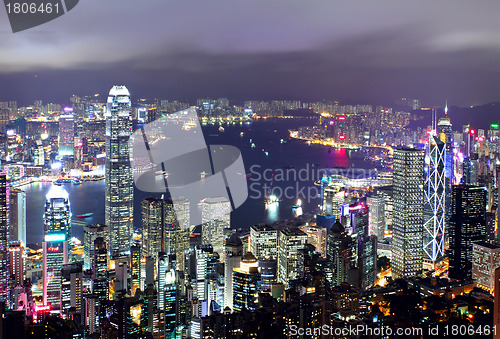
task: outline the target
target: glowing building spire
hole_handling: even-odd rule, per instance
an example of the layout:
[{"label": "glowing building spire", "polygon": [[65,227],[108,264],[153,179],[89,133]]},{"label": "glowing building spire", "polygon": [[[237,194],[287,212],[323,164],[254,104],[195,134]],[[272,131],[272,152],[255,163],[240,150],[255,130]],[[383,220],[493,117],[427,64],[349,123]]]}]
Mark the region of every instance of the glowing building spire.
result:
[{"label": "glowing building spire", "polygon": [[448,110],[447,101],[446,99],[445,110],[445,115],[449,114],[448,113]]}]

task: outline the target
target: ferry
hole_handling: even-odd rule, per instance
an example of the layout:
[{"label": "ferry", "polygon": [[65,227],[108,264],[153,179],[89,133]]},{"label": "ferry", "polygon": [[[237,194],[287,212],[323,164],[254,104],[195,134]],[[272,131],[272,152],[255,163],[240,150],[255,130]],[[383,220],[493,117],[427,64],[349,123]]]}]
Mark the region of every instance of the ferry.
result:
[{"label": "ferry", "polygon": [[220,126],[219,128],[219,132],[224,132],[225,130],[223,126]]},{"label": "ferry", "polygon": [[86,213],[78,215],[77,214],[77,218],[87,218],[93,216],[93,213]]}]

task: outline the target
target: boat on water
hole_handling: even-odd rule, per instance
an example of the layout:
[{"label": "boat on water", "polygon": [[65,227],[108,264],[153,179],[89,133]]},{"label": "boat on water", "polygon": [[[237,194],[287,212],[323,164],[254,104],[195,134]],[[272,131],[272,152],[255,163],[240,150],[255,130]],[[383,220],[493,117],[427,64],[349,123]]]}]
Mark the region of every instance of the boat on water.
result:
[{"label": "boat on water", "polygon": [[223,126],[220,126],[219,128],[219,132],[224,132],[225,130]]},{"label": "boat on water", "polygon": [[243,137],[244,136],[244,132],[240,132],[240,137]]},{"label": "boat on water", "polygon": [[251,146],[253,148],[255,148],[255,143],[252,143]]},{"label": "boat on water", "polygon": [[76,185],[80,185],[81,183],[81,181],[80,180],[75,178],[75,179],[72,180],[72,184]]},{"label": "boat on water", "polygon": [[77,214],[77,218],[87,218],[93,216],[93,213],[86,213],[78,215]]},{"label": "boat on water", "polygon": [[292,209],[295,210],[299,208],[301,208],[302,204],[302,203],[301,199],[298,199],[295,205],[292,206]]}]

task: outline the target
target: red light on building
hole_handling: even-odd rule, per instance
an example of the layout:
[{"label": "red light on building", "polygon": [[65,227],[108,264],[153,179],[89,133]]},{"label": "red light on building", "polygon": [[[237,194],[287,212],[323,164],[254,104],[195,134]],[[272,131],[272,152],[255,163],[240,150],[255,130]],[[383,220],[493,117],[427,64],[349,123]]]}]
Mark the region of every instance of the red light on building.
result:
[{"label": "red light on building", "polygon": [[344,140],[345,138],[345,136],[344,135],[340,135],[339,138],[340,140]]},{"label": "red light on building", "polygon": [[59,247],[58,246],[56,247],[49,247],[46,249],[50,252],[55,252],[59,251]]},{"label": "red light on building", "polygon": [[430,129],[429,131],[428,129],[426,132],[427,135],[430,135],[431,133]]},{"label": "red light on building", "polygon": [[37,306],[36,304],[35,309],[35,311],[38,312],[43,312],[50,311],[50,305]]},{"label": "red light on building", "polygon": [[339,121],[343,121],[347,119],[346,118],[345,116],[339,116],[338,119]]},{"label": "red light on building", "polygon": [[471,129],[470,132],[471,135],[474,135],[475,134],[475,130],[473,129]]}]

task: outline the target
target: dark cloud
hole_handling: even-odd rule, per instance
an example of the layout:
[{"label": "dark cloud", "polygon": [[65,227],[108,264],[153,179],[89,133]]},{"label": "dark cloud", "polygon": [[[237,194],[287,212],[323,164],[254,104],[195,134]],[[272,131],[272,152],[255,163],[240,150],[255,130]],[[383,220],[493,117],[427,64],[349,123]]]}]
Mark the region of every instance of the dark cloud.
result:
[{"label": "dark cloud", "polygon": [[136,95],[191,99],[202,96],[226,96],[239,99],[250,98],[298,98],[306,100],[329,98],[355,102],[390,103],[400,96],[416,96],[431,104],[441,103],[445,98],[461,106],[500,100],[498,78],[500,67],[499,2],[487,1],[478,6],[470,2],[442,1],[438,3],[379,1],[367,3],[322,1],[225,1],[219,0],[173,1],[157,0],[153,1],[85,0],[68,14],[55,21],[26,32],[9,34],[7,25],[1,25],[0,39],[4,40],[0,52],[0,97],[21,96],[28,101],[35,98],[66,99],[71,93],[88,93],[104,91],[115,83],[126,83]]}]

